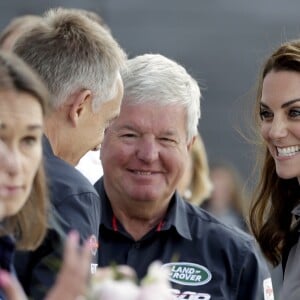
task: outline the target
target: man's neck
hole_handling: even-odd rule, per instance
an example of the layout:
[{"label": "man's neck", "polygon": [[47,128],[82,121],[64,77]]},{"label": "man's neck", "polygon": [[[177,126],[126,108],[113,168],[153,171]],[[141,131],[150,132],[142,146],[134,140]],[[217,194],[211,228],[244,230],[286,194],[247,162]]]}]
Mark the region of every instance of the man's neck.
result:
[{"label": "man's neck", "polygon": [[[160,223],[166,212],[166,208],[158,212],[152,212],[152,214],[148,208],[139,211],[135,208],[134,210],[127,211],[121,210],[119,206],[114,209],[113,207],[114,214],[116,218],[120,221],[127,232],[132,236],[135,241],[139,240]],[[134,211],[134,213],[131,212]]]},{"label": "man's neck", "polygon": [[54,117],[46,119],[45,126],[45,134],[47,137],[51,146],[54,155],[74,166],[78,164],[80,157],[76,153],[74,148],[74,144],[72,141],[72,134],[69,134],[68,128],[58,120]]}]

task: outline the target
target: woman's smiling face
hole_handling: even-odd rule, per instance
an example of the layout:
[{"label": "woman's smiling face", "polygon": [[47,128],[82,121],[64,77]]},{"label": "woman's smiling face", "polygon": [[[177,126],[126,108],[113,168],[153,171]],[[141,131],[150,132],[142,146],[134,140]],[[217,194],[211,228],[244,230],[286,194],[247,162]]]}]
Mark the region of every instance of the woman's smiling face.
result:
[{"label": "woman's smiling face", "polygon": [[276,167],[276,171],[279,177],[286,179],[297,177],[300,178],[300,73],[292,71],[272,71],[264,77],[262,89],[262,95],[260,105],[261,127],[261,133],[274,160]]}]

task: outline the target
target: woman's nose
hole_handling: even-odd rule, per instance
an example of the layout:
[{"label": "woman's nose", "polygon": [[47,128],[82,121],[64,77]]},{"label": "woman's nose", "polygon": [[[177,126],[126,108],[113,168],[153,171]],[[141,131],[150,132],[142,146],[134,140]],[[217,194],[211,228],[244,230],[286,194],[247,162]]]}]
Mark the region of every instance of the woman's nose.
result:
[{"label": "woman's nose", "polygon": [[271,139],[279,139],[285,137],[287,134],[288,133],[287,126],[286,122],[280,118],[274,118],[271,124],[270,131],[269,130],[269,135]]},{"label": "woman's nose", "polygon": [[4,166],[4,170],[11,176],[13,176],[18,173],[21,167],[21,155],[19,151],[15,149],[8,149],[8,151],[6,151],[5,158],[6,161]]}]

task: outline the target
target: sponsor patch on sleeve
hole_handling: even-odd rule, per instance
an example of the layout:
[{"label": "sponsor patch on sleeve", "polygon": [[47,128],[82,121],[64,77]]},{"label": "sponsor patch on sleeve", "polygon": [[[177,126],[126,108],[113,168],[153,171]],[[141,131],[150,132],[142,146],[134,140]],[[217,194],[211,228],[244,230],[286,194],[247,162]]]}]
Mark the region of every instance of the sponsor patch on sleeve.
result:
[{"label": "sponsor patch on sleeve", "polygon": [[272,282],[271,278],[268,278],[264,280],[263,283],[264,296],[264,300],[274,300],[274,295],[273,291]]}]

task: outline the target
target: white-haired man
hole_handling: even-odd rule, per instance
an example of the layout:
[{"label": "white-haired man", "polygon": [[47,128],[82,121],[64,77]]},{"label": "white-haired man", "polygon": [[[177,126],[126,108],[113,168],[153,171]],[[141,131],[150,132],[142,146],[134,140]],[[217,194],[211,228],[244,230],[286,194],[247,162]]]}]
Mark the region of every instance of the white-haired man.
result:
[{"label": "white-haired man", "polygon": [[177,63],[160,55],[141,55],[129,60],[123,73],[124,93],[119,117],[107,128],[101,150],[101,159],[104,171],[103,176],[95,185],[102,201],[102,216],[99,237],[101,248],[99,255],[99,266],[108,266],[112,263],[129,265],[134,268],[139,279],[144,276],[150,263],[156,260],[162,261],[164,268],[169,268],[169,278],[176,299],[228,299],[232,300],[245,299],[257,300],[264,298],[264,290],[270,283],[270,277],[266,264],[259,258],[253,238],[221,223],[203,210],[183,200],[175,190],[186,166],[190,148],[197,134],[197,127],[200,114],[200,90],[195,80]]}]

